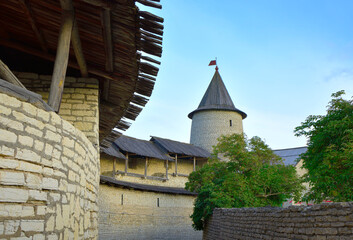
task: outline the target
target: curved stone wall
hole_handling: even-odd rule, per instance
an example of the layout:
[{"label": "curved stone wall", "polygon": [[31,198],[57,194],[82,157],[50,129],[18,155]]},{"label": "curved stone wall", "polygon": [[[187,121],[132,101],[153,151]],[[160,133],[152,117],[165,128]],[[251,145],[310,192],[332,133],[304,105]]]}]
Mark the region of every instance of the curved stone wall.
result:
[{"label": "curved stone wall", "polygon": [[203,111],[197,112],[193,115],[192,121],[190,143],[198,146],[202,147],[212,153],[212,147],[218,143],[217,138],[223,135],[227,135],[235,133],[239,134],[243,132],[242,119],[241,115],[239,113],[231,111],[224,111],[211,110],[207,111]]},{"label": "curved stone wall", "polygon": [[99,183],[99,154],[97,150],[85,135],[55,113],[42,110],[29,103],[21,101],[13,97],[0,93],[0,239],[96,239],[98,234],[97,225],[97,215],[98,209],[96,201]]}]

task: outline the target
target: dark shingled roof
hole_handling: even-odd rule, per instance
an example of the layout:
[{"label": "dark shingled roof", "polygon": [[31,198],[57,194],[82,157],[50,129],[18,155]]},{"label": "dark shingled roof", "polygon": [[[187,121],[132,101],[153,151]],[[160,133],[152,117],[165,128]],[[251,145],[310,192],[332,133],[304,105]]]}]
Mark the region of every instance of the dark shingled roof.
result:
[{"label": "dark shingled roof", "polygon": [[301,158],[300,157],[300,154],[304,153],[307,151],[307,147],[296,147],[298,148],[281,149],[277,150],[273,150],[274,153],[282,158],[283,158],[285,166],[286,165],[291,165],[295,166],[297,163],[297,159]]},{"label": "dark shingled roof", "polygon": [[197,109],[190,113],[189,114],[188,116],[191,120],[194,114],[194,113],[205,110],[222,110],[238,112],[240,115],[241,113],[242,118],[245,119],[247,115],[242,111],[236,108],[235,107],[229,94],[226,88],[218,71],[217,69],[199,105]]},{"label": "dark shingled roof", "polygon": [[152,142],[148,141],[125,136],[121,136],[115,140],[113,144],[120,150],[127,152],[136,154],[142,156],[150,157],[159,159],[163,160],[174,161],[173,159],[169,157],[166,153],[164,153],[153,144]]},{"label": "dark shingled roof", "polygon": [[185,143],[180,142],[168,139],[161,138],[153,136],[152,136],[150,141],[154,142],[156,144],[162,148],[164,150],[169,153],[173,153],[186,155],[190,156],[207,158],[210,157],[210,153],[206,150],[200,147],[195,146],[191,144]]},{"label": "dark shingled roof", "polygon": [[101,148],[101,152],[102,152],[115,157],[120,159],[124,159],[124,160],[126,159],[124,155],[114,147],[113,143],[109,148]]},{"label": "dark shingled roof", "polygon": [[121,187],[130,189],[146,191],[163,193],[172,194],[191,195],[196,197],[197,193],[188,191],[182,188],[172,187],[168,187],[151,185],[141,184],[129,182],[121,181],[115,179],[110,177],[100,175],[100,183],[110,185],[117,187]]}]

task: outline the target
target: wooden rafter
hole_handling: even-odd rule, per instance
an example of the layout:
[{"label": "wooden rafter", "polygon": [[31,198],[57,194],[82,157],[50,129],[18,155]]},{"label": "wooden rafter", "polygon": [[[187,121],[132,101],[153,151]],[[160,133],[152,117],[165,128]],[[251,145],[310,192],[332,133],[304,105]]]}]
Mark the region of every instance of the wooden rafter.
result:
[{"label": "wooden rafter", "polygon": [[[113,58],[113,45],[112,41],[111,20],[111,14],[110,9],[102,9],[101,16],[101,21],[103,32],[103,38],[105,50],[105,59],[106,57],[105,70],[108,72],[112,72],[114,71]],[[109,81],[108,79],[104,81],[103,92],[103,99],[107,101],[108,101],[109,95],[110,83],[110,79]]]},{"label": "wooden rafter", "polygon": [[37,26],[37,24],[33,16],[33,13],[29,3],[28,0],[19,0],[20,5],[21,4],[25,14],[28,20],[31,25],[32,29],[34,32],[39,42],[41,47],[44,52],[48,52],[48,50],[46,42],[42,33]]},{"label": "wooden rafter", "polygon": [[[5,40],[0,38],[0,45],[1,45],[21,51],[29,54],[48,60],[53,61],[55,60],[55,56],[51,54],[43,52],[33,48],[11,41]],[[91,74],[110,79],[111,80],[116,80],[116,78],[110,73],[96,69],[91,68],[87,71]],[[68,65],[69,66],[76,69],[80,69],[79,65],[74,61],[69,60]],[[114,74],[117,75],[117,73]]]},{"label": "wooden rafter", "polygon": [[27,89],[24,86],[17,78],[8,67],[7,65],[0,60],[0,78],[1,78],[13,84],[21,87]]}]

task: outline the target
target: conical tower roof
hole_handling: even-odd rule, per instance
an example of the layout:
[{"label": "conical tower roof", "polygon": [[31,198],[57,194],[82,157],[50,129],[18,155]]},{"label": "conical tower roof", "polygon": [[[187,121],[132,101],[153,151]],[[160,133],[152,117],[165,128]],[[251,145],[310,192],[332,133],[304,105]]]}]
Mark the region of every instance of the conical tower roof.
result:
[{"label": "conical tower roof", "polygon": [[191,119],[196,112],[207,110],[218,110],[233,111],[237,112],[242,115],[243,120],[247,116],[244,112],[240,110],[235,107],[231,98],[226,88],[218,71],[217,69],[201,101],[197,109],[190,113],[189,113],[188,117]]}]

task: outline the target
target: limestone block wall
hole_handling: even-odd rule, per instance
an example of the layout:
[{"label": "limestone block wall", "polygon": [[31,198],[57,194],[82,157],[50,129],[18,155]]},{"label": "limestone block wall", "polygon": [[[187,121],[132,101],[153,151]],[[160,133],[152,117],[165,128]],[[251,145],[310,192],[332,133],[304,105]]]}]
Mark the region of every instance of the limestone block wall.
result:
[{"label": "limestone block wall", "polygon": [[96,203],[99,184],[99,152],[82,132],[53,112],[46,112],[30,104],[4,94],[0,94],[0,239],[29,239],[33,240],[46,239],[96,239],[98,234],[97,229],[98,208]]},{"label": "limestone block wall", "polygon": [[[99,145],[99,119],[98,96],[99,91],[98,80],[93,78],[83,78],[65,77],[65,84],[62,98],[62,102],[60,106],[59,115],[84,133],[94,144]],[[43,96],[43,100],[47,101],[51,82],[51,75],[39,75],[35,73],[27,73],[19,72],[15,74],[26,87],[26,88]]]},{"label": "limestone block wall", "polygon": [[202,238],[202,232],[193,230],[190,216],[193,208],[194,196],[170,194],[131,190],[105,185],[100,185],[98,201],[99,205],[99,239],[125,239],[162,239],[174,240],[186,239],[190,240]]},{"label": "limestone block wall", "polygon": [[203,111],[197,112],[193,115],[192,122],[190,139],[190,143],[198,146],[202,147],[210,152],[213,151],[212,147],[218,143],[217,139],[222,135],[227,135],[235,133],[239,134],[243,132],[242,118],[240,114],[232,111],[209,110],[207,111]]},{"label": "limestone block wall", "polygon": [[299,240],[303,239],[340,239],[344,240],[353,239],[353,202],[347,203],[338,203],[322,204],[310,206],[294,206],[287,208],[251,208],[229,209],[215,209],[204,230],[203,237],[204,240],[213,239],[246,239],[295,239]]}]

